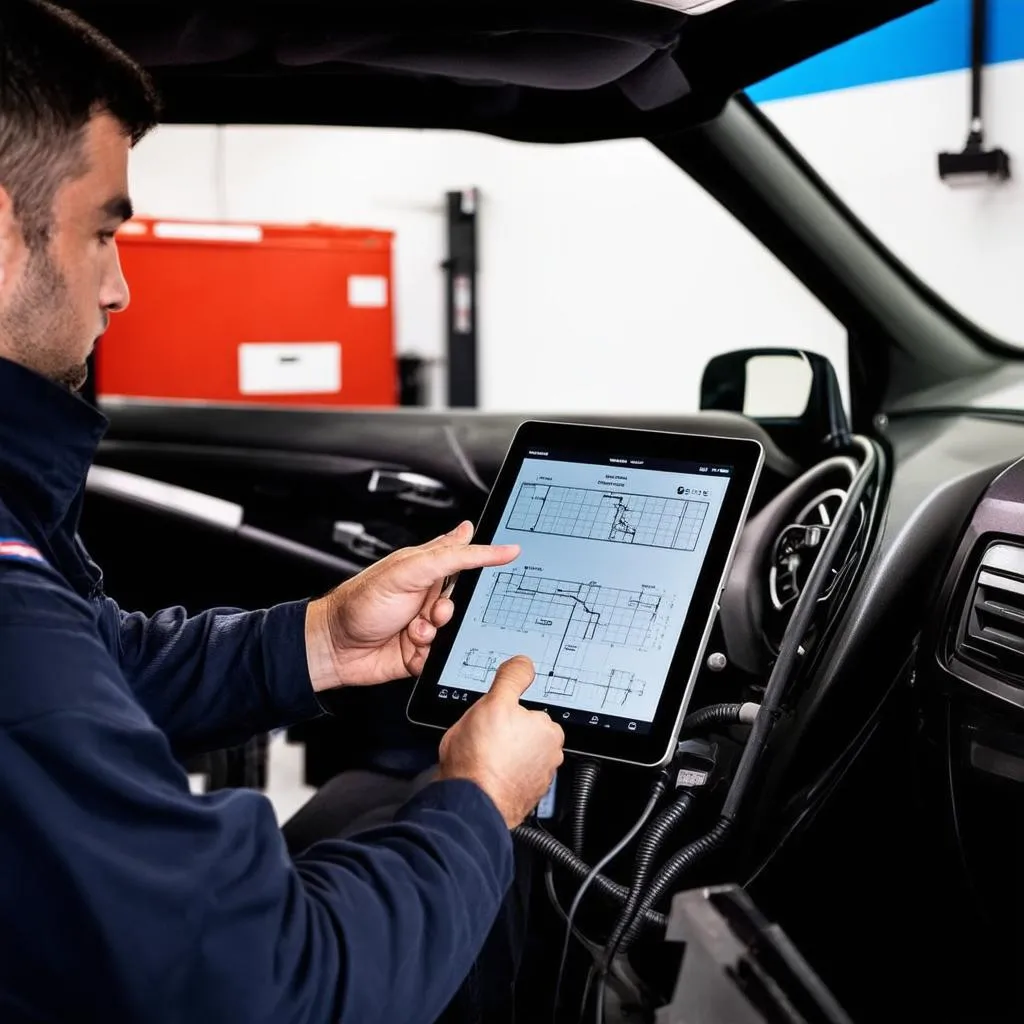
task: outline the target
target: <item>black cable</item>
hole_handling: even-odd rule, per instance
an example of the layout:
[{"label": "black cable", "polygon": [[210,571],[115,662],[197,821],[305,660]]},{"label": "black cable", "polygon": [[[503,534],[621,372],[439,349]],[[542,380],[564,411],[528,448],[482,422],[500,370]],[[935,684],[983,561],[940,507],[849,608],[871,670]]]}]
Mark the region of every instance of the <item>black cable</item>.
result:
[{"label": "black cable", "polygon": [[[802,832],[806,824],[841,783],[850,769],[855,752],[863,748],[879,727],[879,719],[895,683],[884,691],[865,718],[864,723],[843,749],[819,775],[814,783],[803,788],[796,798],[802,809],[792,818],[786,829],[743,882],[742,887],[749,890],[791,838]],[[897,681],[905,679],[907,673],[917,661],[918,655],[916,645],[897,675]]]},{"label": "black cable", "polygon": [[[567,913],[560,903],[554,883],[553,866],[549,863],[545,871],[545,886],[549,901],[556,912],[564,923],[570,924]],[[602,951],[603,947],[590,939],[577,928],[571,925],[573,935],[579,943],[589,950],[593,957]]]},{"label": "black cable", "polygon": [[[591,870],[590,866],[570,850],[559,840],[544,829],[535,826],[519,825],[512,833],[514,838],[580,879],[585,879]],[[626,887],[617,883],[603,875],[599,874],[594,877],[592,885],[603,896],[613,902],[623,904],[629,895]],[[653,927],[665,927],[667,920],[664,914],[652,912],[645,916],[646,923]]]},{"label": "black cable", "polygon": [[578,856],[583,856],[586,825],[586,815],[590,798],[600,772],[600,763],[583,759],[576,765],[573,778],[573,791],[571,800],[573,811],[571,830],[571,847]]},{"label": "black cable", "polygon": [[[619,918],[613,928],[605,948],[610,954],[602,957],[601,970],[606,971],[622,936],[631,923],[642,898],[648,876],[658,854],[667,839],[688,815],[696,796],[695,789],[687,788],[680,790],[673,803],[661,812],[647,828],[638,844],[630,890]],[[716,725],[734,725],[743,722],[753,722],[759,705],[747,703],[722,703],[708,706],[688,716],[683,725],[683,732],[699,732]],[[680,744],[681,752],[686,744]]]},{"label": "black cable", "polygon": [[596,957],[595,960],[590,966],[588,970],[577,1016],[577,1023],[581,1024],[586,1011],[586,1007],[597,969]]},{"label": "black cable", "polygon": [[602,974],[611,961],[623,935],[631,923],[641,900],[646,882],[655,858],[667,838],[687,815],[695,799],[693,791],[685,789],[668,808],[662,811],[646,830],[639,843],[634,864],[633,881],[621,913],[608,939],[605,954],[602,958]]},{"label": "black cable", "polygon": [[718,725],[732,725],[739,724],[742,720],[742,710],[745,705],[741,703],[722,703],[705,707],[689,715],[684,719],[681,729],[681,735],[702,731],[709,726]]},{"label": "black cable", "polygon": [[599,975],[595,992],[595,1024],[603,1024],[604,1018],[604,1008],[606,981],[606,974],[602,971]]},{"label": "black cable", "polygon": [[875,447],[870,440],[855,436],[854,441],[863,452],[864,460],[848,491],[809,574],[785,631],[777,659],[769,675],[760,706],[741,756],[722,810],[723,819],[734,821],[750,786],[774,725],[781,712],[783,699],[802,648],[801,644],[818,610],[818,600],[825,586],[835,558],[846,537],[851,522],[857,514],[865,493],[873,479],[877,458]]},{"label": "black cable", "polygon": [[658,776],[652,788],[648,801],[637,820],[615,846],[590,869],[574,897],[567,914],[565,935],[559,963],[552,1014],[557,1014],[560,1003],[561,988],[573,930],[573,923],[586,892],[601,874],[602,869],[623,851],[644,827],[668,787],[668,773],[663,771]]},{"label": "black cable", "polygon": [[723,844],[732,828],[732,820],[722,817],[707,834],[692,842],[672,856],[655,876],[642,900],[632,921],[615,947],[610,944],[607,956],[609,963],[616,954],[624,955],[645,925],[649,914],[653,908],[676,884],[682,875]]}]

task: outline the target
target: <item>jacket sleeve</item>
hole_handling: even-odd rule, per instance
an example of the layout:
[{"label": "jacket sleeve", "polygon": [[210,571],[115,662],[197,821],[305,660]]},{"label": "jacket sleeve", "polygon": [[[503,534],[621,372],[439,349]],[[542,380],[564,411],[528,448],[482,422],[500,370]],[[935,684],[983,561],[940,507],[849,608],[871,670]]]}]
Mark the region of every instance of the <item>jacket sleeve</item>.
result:
[{"label": "jacket sleeve", "polygon": [[232,746],[260,733],[318,715],[322,711],[311,685],[305,651],[305,615],[308,602],[285,603],[267,610],[248,612],[231,609],[215,609],[190,617],[182,607],[170,608],[150,616],[122,611],[112,599],[104,598],[99,620],[109,648],[116,652],[121,671],[141,704],[159,728],[166,732],[179,756]]},{"label": "jacket sleeve", "polygon": [[320,842],[294,860],[288,856],[270,804],[261,794],[240,790],[193,796],[164,736],[142,711],[96,631],[88,605],[43,580],[28,601],[21,587],[19,615],[0,607],[0,652],[5,698],[0,707],[0,761],[5,826],[0,832],[0,915],[18,922],[18,939],[0,959],[0,1003],[26,1010],[33,1019],[96,1019],[157,1024],[168,1022],[275,1024],[432,1024],[470,971],[513,875],[509,831],[489,798],[471,782],[446,781],[429,785],[402,809],[395,822],[352,839]]}]

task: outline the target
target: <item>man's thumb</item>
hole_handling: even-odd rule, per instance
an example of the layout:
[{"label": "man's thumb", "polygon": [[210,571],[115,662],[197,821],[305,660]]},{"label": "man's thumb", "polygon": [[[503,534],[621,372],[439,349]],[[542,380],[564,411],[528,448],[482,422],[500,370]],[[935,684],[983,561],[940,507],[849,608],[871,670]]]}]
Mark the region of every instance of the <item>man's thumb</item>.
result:
[{"label": "man's thumb", "polygon": [[509,699],[517,701],[533,682],[535,678],[535,668],[530,658],[524,655],[518,655],[505,662],[498,668],[490,689],[490,694],[501,699]]}]

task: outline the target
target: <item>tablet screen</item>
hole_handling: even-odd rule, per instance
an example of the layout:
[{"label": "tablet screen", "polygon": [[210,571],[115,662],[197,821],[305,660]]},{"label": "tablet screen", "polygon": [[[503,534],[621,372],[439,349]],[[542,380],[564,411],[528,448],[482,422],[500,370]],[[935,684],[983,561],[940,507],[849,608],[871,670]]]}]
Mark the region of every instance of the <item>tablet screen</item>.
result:
[{"label": "tablet screen", "polygon": [[756,482],[764,451],[754,440],[533,422],[519,428],[477,529],[477,542],[520,545],[520,555],[509,565],[463,573],[452,594],[456,607],[452,623],[439,633],[410,701],[411,720],[444,728],[490,687],[499,665],[517,654],[531,657],[537,677],[521,699],[527,706],[542,709],[566,729],[567,749],[643,764],[657,764],[670,747],[689,696],[717,608],[717,600]]},{"label": "tablet screen", "polygon": [[505,568],[482,570],[457,638],[437,685],[450,691],[448,699],[461,700],[463,691],[487,691],[499,664],[515,654],[528,654],[536,664],[537,678],[523,699],[558,711],[557,719],[638,732],[649,731],[731,476],[731,467],[611,456],[599,462],[557,450],[532,449],[522,463],[492,542],[520,544],[521,557]]}]

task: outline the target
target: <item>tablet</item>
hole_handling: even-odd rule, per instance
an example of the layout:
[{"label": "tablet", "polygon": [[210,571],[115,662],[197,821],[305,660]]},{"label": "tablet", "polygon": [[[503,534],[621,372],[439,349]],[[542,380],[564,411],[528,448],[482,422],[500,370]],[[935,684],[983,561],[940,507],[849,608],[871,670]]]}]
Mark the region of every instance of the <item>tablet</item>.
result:
[{"label": "tablet", "polygon": [[718,602],[763,462],[763,447],[754,440],[530,421],[519,427],[477,526],[475,542],[520,544],[521,554],[510,565],[462,573],[451,592],[456,611],[450,624],[440,630],[410,699],[407,715],[413,723],[447,729],[489,688],[499,664],[518,653],[533,658],[538,675],[522,699],[525,706],[546,711],[565,731],[567,751],[644,766],[659,766],[670,760],[718,607]]}]

